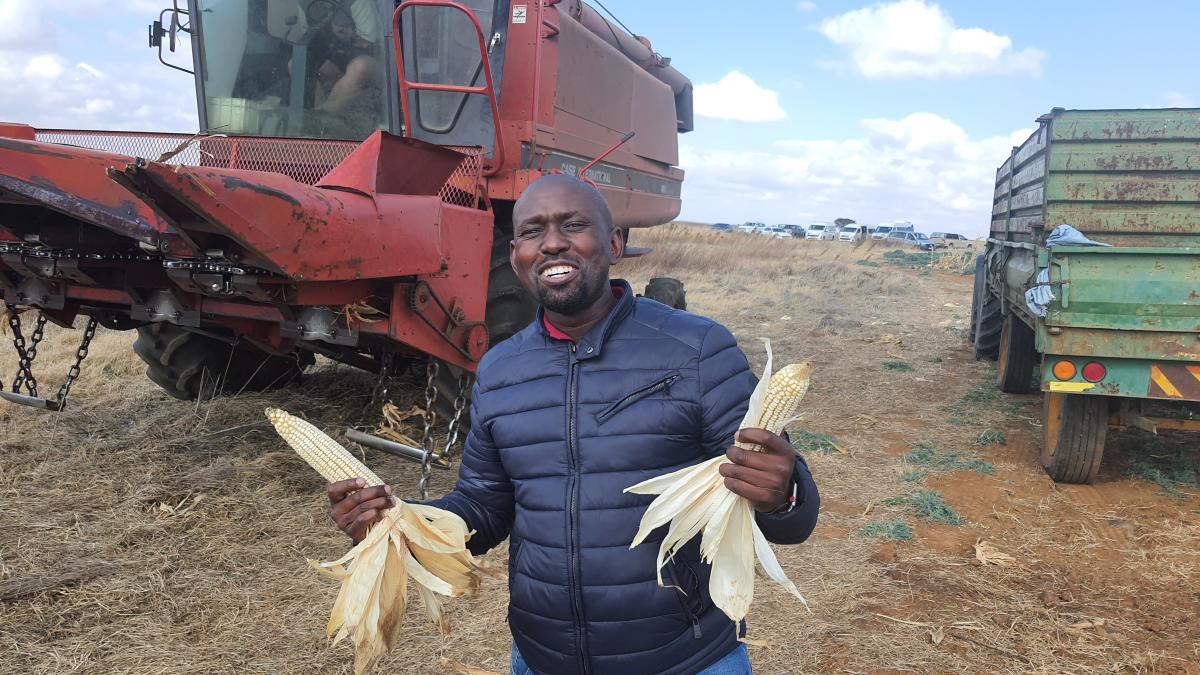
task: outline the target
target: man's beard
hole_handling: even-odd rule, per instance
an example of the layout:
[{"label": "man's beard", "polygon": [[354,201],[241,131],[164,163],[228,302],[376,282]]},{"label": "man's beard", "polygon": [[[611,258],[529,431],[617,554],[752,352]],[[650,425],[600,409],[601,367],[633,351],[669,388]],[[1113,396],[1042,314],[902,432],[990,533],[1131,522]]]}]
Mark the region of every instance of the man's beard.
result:
[{"label": "man's beard", "polygon": [[562,315],[571,315],[581,312],[587,308],[599,297],[604,285],[604,279],[591,279],[585,278],[581,275],[577,283],[565,288],[552,288],[537,284],[536,289],[536,294],[541,305],[548,311]]}]

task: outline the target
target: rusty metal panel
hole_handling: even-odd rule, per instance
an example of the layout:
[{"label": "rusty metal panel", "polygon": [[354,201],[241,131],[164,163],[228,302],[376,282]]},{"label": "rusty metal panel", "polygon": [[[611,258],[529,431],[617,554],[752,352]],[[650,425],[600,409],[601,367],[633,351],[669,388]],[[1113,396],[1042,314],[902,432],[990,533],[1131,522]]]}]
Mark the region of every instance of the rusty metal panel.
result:
[{"label": "rusty metal panel", "polygon": [[1007,197],[1000,197],[995,203],[992,210],[992,214],[1007,214],[1009,207],[1009,201]]},{"label": "rusty metal panel", "polygon": [[1200,237],[1200,208],[1193,204],[1179,203],[1168,204],[1084,203],[1065,202],[1051,205],[1050,212],[1051,221],[1070,223],[1082,231],[1101,233],[1152,233],[1185,235],[1190,233]]},{"label": "rusty metal panel", "polygon": [[1011,210],[1016,211],[1021,209],[1034,208],[1041,208],[1044,201],[1044,186],[1038,185],[1034,187],[1013,195],[1011,199]]},{"label": "rusty metal panel", "polygon": [[1113,174],[1091,173],[1053,173],[1046,184],[1046,200],[1051,201],[1127,202],[1161,203],[1166,202],[1200,202],[1200,170],[1194,174],[1143,174],[1125,173]]},{"label": "rusty metal panel", "polygon": [[1043,126],[1034,132],[1017,150],[1014,157],[1017,167],[1020,168],[1033,157],[1037,154],[1045,150],[1047,143],[1047,135]]},{"label": "rusty metal panel", "polygon": [[1073,327],[1056,335],[1047,333],[1044,352],[1050,354],[1073,354],[1103,357],[1140,359],[1174,359],[1186,361],[1200,361],[1200,342],[1195,333],[1147,332],[1137,332],[1109,329]]},{"label": "rusty metal panel", "polygon": [[1039,157],[1017,172],[1012,179],[1012,187],[1014,191],[1029,184],[1044,180],[1045,176],[1046,164],[1045,157]]},{"label": "rusty metal panel", "polygon": [[1161,171],[1200,171],[1200,142],[1122,142],[1081,144],[1065,143],[1057,146],[1051,157],[1050,171],[1154,172]]},{"label": "rusty metal panel", "polygon": [[1012,161],[1012,155],[1001,165],[997,171],[997,182],[1001,179],[1006,178],[1011,175]]},{"label": "rusty metal panel", "polygon": [[1008,221],[1007,231],[1014,233],[1029,233],[1036,229],[1041,229],[1044,225],[1044,217],[1040,214],[1034,215],[1011,217]]},{"label": "rusty metal panel", "polygon": [[1166,140],[1200,140],[1200,109],[1141,109],[1137,110],[1086,110],[1056,111],[1051,130],[1050,143],[1058,141]]},{"label": "rusty metal panel", "polygon": [[994,193],[994,197],[999,197],[1007,195],[1010,190],[1010,180],[1006,178],[998,182]]}]

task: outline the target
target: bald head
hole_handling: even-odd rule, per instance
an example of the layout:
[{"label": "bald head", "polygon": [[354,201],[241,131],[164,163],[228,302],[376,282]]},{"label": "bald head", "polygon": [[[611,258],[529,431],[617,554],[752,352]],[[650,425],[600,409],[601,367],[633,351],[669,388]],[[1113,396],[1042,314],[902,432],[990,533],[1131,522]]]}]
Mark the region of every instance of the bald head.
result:
[{"label": "bald head", "polygon": [[600,192],[593,186],[572,176],[564,174],[548,174],[533,182],[523,193],[514,205],[513,218],[514,225],[532,216],[534,211],[544,211],[548,205],[561,212],[582,210],[591,207],[598,216],[599,224],[605,228],[606,233],[611,231],[613,227],[612,215],[606,200]]}]

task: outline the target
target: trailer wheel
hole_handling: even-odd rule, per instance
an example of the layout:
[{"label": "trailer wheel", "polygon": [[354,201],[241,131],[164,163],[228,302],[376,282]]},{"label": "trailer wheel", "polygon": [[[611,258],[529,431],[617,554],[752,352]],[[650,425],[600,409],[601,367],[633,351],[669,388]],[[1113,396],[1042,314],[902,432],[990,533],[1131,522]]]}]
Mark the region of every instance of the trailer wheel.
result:
[{"label": "trailer wheel", "polygon": [[1057,482],[1092,484],[1097,477],[1103,453],[1107,433],[1109,400],[1105,397],[1096,395],[1070,394],[1046,392],[1044,396],[1043,415],[1043,443],[1041,455],[1041,462],[1048,475]]},{"label": "trailer wheel", "polygon": [[1016,394],[1028,394],[1033,392],[1032,380],[1037,358],[1034,332],[1014,314],[1009,314],[1004,321],[1000,336],[997,386],[1004,392]]},{"label": "trailer wheel", "polygon": [[683,283],[679,279],[669,278],[651,278],[645,288],[644,297],[651,299],[678,310],[687,310],[686,297]]},{"label": "trailer wheel", "polygon": [[984,288],[984,256],[981,254],[976,257],[970,318],[970,324],[968,330],[967,341],[973,345],[976,337],[976,326],[981,299]]},{"label": "trailer wheel", "polygon": [[1001,306],[1000,299],[984,286],[981,288],[980,301],[975,321],[975,333],[974,337],[975,355],[977,360],[989,359],[993,360],[998,359],[1001,335],[1004,323],[1004,318],[1001,312]]},{"label": "trailer wheel", "polygon": [[235,345],[168,323],[156,323],[137,328],[138,336],[134,344],[134,351],[147,365],[146,376],[175,399],[188,400],[211,397],[218,393],[237,393],[244,390],[260,391],[284,386],[296,380],[304,369],[314,361],[311,354],[303,353],[293,356],[276,356],[265,353],[248,344],[242,343]]}]

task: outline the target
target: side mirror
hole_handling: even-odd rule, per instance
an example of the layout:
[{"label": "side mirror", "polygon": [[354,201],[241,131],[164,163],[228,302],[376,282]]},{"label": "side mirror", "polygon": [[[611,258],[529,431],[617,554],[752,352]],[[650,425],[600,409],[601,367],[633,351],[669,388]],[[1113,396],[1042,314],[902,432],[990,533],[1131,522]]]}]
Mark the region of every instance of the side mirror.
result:
[{"label": "side mirror", "polygon": [[[173,53],[176,49],[177,43],[177,36],[180,31],[191,34],[190,21],[186,24],[180,21],[180,17],[190,18],[187,10],[178,7],[178,0],[174,0],[173,6],[161,11],[158,19],[148,26],[148,47],[157,49],[159,62],[168,67],[190,74],[194,75],[194,71],[167,62],[162,55],[163,37],[167,37],[168,50]],[[169,13],[170,15],[169,29],[164,26],[164,20]]]}]

